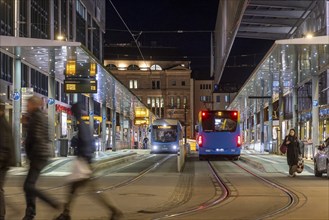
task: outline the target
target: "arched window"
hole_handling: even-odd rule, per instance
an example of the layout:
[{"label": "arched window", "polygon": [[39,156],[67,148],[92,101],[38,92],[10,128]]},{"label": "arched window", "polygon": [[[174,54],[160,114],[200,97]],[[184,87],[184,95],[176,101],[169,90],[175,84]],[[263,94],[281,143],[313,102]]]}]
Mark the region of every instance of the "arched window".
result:
[{"label": "arched window", "polygon": [[117,70],[118,69],[116,65],[112,64],[108,64],[107,66],[106,64],[106,68],[109,70]]},{"label": "arched window", "polygon": [[149,68],[152,70],[162,70],[161,66],[160,66],[156,64],[153,65]]},{"label": "arched window", "polygon": [[140,70],[139,66],[138,66],[134,64],[130,65],[129,65],[127,69],[128,70]]}]

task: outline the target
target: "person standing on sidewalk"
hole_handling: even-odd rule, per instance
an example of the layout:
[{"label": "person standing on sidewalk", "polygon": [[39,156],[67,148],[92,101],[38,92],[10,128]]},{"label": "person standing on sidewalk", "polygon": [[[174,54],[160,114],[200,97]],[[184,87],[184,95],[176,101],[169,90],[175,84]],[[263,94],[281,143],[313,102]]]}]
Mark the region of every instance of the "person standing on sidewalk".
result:
[{"label": "person standing on sidewalk", "polygon": [[299,142],[296,134],[295,129],[290,129],[289,132],[290,133],[286,136],[284,141],[287,147],[287,162],[289,166],[289,176],[294,177],[296,176],[296,173],[298,160],[300,153]]},{"label": "person standing on sidewalk", "polygon": [[36,183],[40,175],[42,169],[47,165],[50,154],[50,146],[48,130],[48,122],[46,117],[40,109],[42,105],[42,100],[36,96],[30,97],[27,102],[27,111],[29,115],[29,119],[26,126],[27,130],[27,134],[25,142],[25,147],[26,155],[30,163],[29,170],[24,183],[24,188],[26,203],[26,208],[25,215],[22,220],[33,220],[36,214],[36,197],[38,197],[45,202],[54,208],[59,210],[59,203],[55,199],[51,198],[46,195],[41,191],[35,188]]},{"label": "person standing on sidewalk", "polygon": [[[76,103],[71,106],[71,111],[77,121],[78,132],[77,137],[77,157],[87,162],[91,169],[91,165],[94,154],[94,148],[92,145],[93,141],[93,137],[90,131],[89,127],[82,119],[82,113],[80,105]],[[71,182],[69,195],[63,211],[55,220],[71,220],[70,211],[70,207],[73,200],[76,194],[76,190],[80,188],[90,182],[93,189],[95,191],[94,196],[97,196],[97,198],[104,206],[108,208],[111,213],[110,220],[117,220],[121,219],[123,215],[121,211],[111,202],[105,199],[102,193],[96,193],[96,187],[89,177],[86,179],[74,180]]]},{"label": "person standing on sidewalk", "polygon": [[10,165],[12,165],[14,154],[13,155],[14,147],[14,143],[12,133],[12,129],[5,117],[4,110],[4,103],[0,101],[0,155],[0,220],[5,220],[5,216],[6,212],[5,207],[4,188],[3,190],[6,174]]}]

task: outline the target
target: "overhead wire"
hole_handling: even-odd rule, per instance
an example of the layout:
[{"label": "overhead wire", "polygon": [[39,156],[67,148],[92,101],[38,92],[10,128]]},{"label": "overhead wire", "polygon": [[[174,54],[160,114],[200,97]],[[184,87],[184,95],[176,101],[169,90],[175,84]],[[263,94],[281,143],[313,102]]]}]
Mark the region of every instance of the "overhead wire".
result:
[{"label": "overhead wire", "polygon": [[141,55],[141,56],[144,62],[145,60],[144,56],[143,54],[138,43],[138,41],[137,41],[140,36],[142,33],[143,32],[139,32],[138,37],[138,38],[135,38],[135,36],[130,29],[124,20],[115,6],[112,2],[111,0],[108,0],[115,11],[122,22],[126,28],[127,30],[130,34],[134,41],[134,43],[135,43],[140,55]]}]

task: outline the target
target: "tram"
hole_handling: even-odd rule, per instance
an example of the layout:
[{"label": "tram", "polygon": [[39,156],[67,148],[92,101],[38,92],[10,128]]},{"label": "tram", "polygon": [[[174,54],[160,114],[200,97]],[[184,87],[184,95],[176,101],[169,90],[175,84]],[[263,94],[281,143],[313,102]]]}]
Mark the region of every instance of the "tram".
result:
[{"label": "tram", "polygon": [[149,129],[150,135],[151,153],[176,153],[179,151],[180,147],[184,145],[183,135],[183,131],[181,123],[177,120],[173,119],[157,119],[153,121]]}]

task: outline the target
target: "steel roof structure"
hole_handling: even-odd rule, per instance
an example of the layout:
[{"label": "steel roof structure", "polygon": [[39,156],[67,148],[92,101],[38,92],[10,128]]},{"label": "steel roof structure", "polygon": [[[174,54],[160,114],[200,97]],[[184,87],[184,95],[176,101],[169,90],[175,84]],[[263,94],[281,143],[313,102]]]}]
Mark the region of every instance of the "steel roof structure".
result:
[{"label": "steel roof structure", "polygon": [[276,40],[281,39],[287,39],[291,37],[295,32],[297,28],[307,17],[316,3],[316,1],[308,0],[299,1],[295,0],[279,0],[275,1],[257,0],[250,0],[245,11],[243,12],[243,16],[236,37],[247,38]]}]

